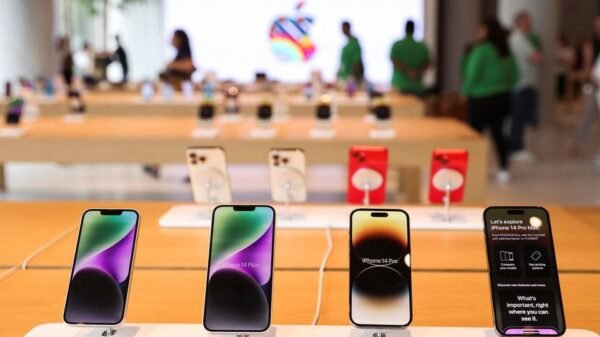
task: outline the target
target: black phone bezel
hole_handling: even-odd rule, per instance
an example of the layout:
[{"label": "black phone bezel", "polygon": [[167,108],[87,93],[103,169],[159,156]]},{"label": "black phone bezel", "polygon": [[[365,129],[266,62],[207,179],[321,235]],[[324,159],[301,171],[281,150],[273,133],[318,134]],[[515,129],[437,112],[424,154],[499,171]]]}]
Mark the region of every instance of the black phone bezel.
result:
[{"label": "black phone bezel", "polygon": [[78,254],[80,240],[82,234],[85,216],[90,212],[100,212],[101,215],[106,216],[114,216],[117,214],[109,214],[111,213],[120,212],[119,215],[125,212],[133,212],[136,216],[136,224],[135,235],[130,258],[129,259],[129,273],[128,277],[129,279],[127,288],[130,289],[134,260],[136,250],[139,231],[140,219],[140,215],[135,209],[104,209],[96,208],[92,209],[88,209],[82,213],[73,261],[70,274],[69,283],[65,300],[65,306],[63,312],[63,321],[68,324],[73,325],[111,326],[118,325],[122,323],[125,317],[129,294],[129,290],[123,300],[124,302],[123,309],[120,315],[120,319],[113,323],[80,322],[69,322],[66,317],[69,299],[70,290]]},{"label": "black phone bezel", "polygon": [[[409,267],[410,273],[409,298],[409,313],[410,317],[408,321],[405,325],[378,325],[362,324],[355,322],[352,318],[352,280],[349,276],[349,307],[348,316],[350,321],[354,326],[364,328],[404,328],[410,325],[413,319],[413,294],[412,287],[413,289],[412,272],[412,261]],[[402,209],[382,208],[358,208],[351,211],[349,219],[350,223],[349,228],[349,269],[348,273],[350,273],[352,254],[352,227],[353,225],[352,220],[354,213],[364,211],[372,213],[395,212],[399,212],[404,214],[406,218],[407,232],[407,243],[408,253],[412,255],[410,232],[410,218],[408,213]]]},{"label": "black phone bezel", "polygon": [[[219,205],[213,209],[211,220],[211,225],[208,260],[207,267],[207,274],[205,286],[205,299],[208,288],[209,277],[211,268],[210,265],[212,254],[213,232],[215,216],[218,209],[223,208],[232,208],[237,211],[236,208],[241,209],[238,211],[249,211],[242,208],[253,208],[252,212],[259,208],[268,208],[272,211],[273,217],[273,230],[271,252],[271,273],[269,282],[273,285],[275,246],[276,220],[276,213],[274,208],[269,205],[231,205]],[[264,329],[254,330],[217,330],[211,329],[206,326],[206,300],[204,301],[203,320],[202,325],[207,331],[215,333],[258,333],[267,331],[270,328],[272,320],[272,292],[273,287],[271,285],[271,291],[269,305],[268,321],[266,326]]]},{"label": "black phone bezel", "polygon": [[[548,226],[549,247],[552,251],[552,256],[555,269],[554,275],[556,283],[556,289],[552,291],[558,291],[558,297],[560,301],[560,315],[559,317],[562,321],[563,328],[562,331],[556,327],[557,334],[554,336],[562,336],[567,330],[564,312],[564,306],[558,272],[558,266],[556,260],[556,253],[554,245],[551,222],[549,213],[544,207],[538,206],[490,206],[485,209],[483,213],[483,224],[484,238],[486,249],[486,257],[488,265],[488,275],[490,291],[492,302],[492,309],[494,325],[494,328],[500,336],[544,336],[541,334],[507,334],[499,328],[498,323],[501,323],[501,316],[495,312],[496,304],[496,297],[494,293],[494,289],[491,271],[492,266],[492,258],[489,250],[487,216],[489,210],[504,210],[508,212],[515,210],[523,210],[526,215],[528,210],[534,209],[542,211],[545,215]],[[522,329],[540,329],[544,327],[531,328],[525,326],[521,327],[516,327]],[[550,328],[555,329],[555,327]]]}]

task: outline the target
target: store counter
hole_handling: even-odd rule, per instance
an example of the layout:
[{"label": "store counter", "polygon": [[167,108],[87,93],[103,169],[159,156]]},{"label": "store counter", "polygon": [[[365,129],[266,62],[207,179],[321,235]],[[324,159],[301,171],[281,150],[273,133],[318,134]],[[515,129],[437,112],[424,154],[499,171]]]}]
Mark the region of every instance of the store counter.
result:
[{"label": "store counter", "polygon": [[24,136],[15,138],[0,138],[0,162],[121,163],[184,163],[186,148],[190,146],[219,146],[224,148],[229,163],[267,163],[268,151],[273,148],[301,148],[306,152],[307,165],[326,164],[347,165],[349,148],[356,145],[375,145],[386,146],[389,151],[389,169],[400,171],[401,188],[410,202],[420,203],[424,198],[426,188],[423,178],[430,169],[432,151],[438,148],[462,148],[469,152],[468,176],[466,180],[464,204],[476,205],[484,201],[487,182],[487,163],[488,145],[485,138],[465,124],[453,119],[439,118],[407,119],[395,119],[390,125],[395,134],[392,138],[370,138],[370,132],[375,126],[366,123],[360,118],[340,118],[333,124],[337,137],[329,139],[311,138],[310,131],[316,126],[313,118],[296,118],[286,123],[277,123],[273,125],[274,136],[270,138],[253,138],[253,132],[257,127],[256,119],[244,119],[236,123],[216,122],[216,128],[219,132],[216,138],[194,138],[190,135],[197,126],[196,119],[189,117],[105,117],[88,117],[77,123],[65,123],[61,117],[42,117],[32,122],[23,124]]}]

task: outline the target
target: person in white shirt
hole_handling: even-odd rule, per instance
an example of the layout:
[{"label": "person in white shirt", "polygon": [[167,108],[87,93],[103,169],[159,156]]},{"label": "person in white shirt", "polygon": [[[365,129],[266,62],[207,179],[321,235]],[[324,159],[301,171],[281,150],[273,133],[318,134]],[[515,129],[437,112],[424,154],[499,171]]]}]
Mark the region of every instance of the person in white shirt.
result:
[{"label": "person in white shirt", "polygon": [[77,51],[73,56],[76,73],[81,76],[86,86],[93,86],[97,84],[97,80],[95,74],[95,53],[92,47],[89,42],[85,41],[84,42],[81,50]]},{"label": "person in white shirt", "polygon": [[512,110],[512,120],[509,139],[510,143],[510,148],[512,153],[511,158],[519,161],[533,161],[533,155],[526,150],[524,141],[525,135],[525,128],[528,126],[537,126],[538,122],[538,100],[539,72],[542,59],[542,52],[541,43],[538,35],[533,32],[533,23],[530,15],[527,11],[522,11],[517,14],[515,18],[515,27],[510,36],[509,41],[513,54],[516,58],[520,74],[520,79],[515,88]]}]

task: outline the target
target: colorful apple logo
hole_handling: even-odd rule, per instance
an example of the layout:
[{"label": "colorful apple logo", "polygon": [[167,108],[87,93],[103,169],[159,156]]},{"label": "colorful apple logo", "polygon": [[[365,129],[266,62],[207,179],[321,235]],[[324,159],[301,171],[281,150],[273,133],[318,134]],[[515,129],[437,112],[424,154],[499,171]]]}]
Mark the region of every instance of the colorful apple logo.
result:
[{"label": "colorful apple logo", "polygon": [[283,61],[303,62],[309,60],[315,52],[316,48],[309,35],[310,28],[313,23],[313,18],[305,15],[300,11],[304,4],[303,0],[295,6],[295,15],[291,16],[281,16],[274,20],[269,33],[271,47],[274,53]]}]

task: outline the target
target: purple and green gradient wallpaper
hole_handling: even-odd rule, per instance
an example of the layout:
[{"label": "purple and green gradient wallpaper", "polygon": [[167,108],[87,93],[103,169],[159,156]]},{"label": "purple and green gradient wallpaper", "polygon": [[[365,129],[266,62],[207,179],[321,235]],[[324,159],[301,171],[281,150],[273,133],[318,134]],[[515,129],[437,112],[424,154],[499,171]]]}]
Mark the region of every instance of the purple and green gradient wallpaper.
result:
[{"label": "purple and green gradient wallpaper", "polygon": [[133,211],[112,212],[103,214],[102,210],[90,210],[85,213],[80,230],[76,254],[67,296],[67,301],[64,314],[65,322],[73,324],[117,324],[123,319],[130,278],[130,271],[137,231],[138,219],[138,214]]},{"label": "purple and green gradient wallpaper", "polygon": [[269,207],[259,206],[243,210],[236,209],[232,206],[222,206],[214,210],[208,278],[206,294],[204,317],[204,326],[211,331],[245,331],[249,332],[266,330],[270,324],[274,227],[274,210]]}]

